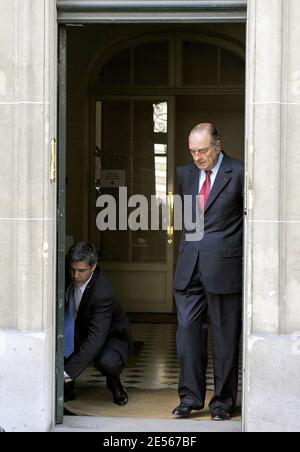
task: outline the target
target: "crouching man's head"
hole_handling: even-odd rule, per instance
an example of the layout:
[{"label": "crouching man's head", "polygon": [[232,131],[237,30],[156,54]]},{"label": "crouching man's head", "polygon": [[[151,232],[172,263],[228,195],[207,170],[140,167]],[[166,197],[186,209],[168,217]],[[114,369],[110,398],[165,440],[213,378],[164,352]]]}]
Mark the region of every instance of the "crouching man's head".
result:
[{"label": "crouching man's head", "polygon": [[71,279],[75,287],[80,287],[88,281],[91,277],[96,268],[98,259],[98,255],[96,247],[92,244],[85,242],[80,242],[73,245],[70,249],[66,257],[69,269]]}]

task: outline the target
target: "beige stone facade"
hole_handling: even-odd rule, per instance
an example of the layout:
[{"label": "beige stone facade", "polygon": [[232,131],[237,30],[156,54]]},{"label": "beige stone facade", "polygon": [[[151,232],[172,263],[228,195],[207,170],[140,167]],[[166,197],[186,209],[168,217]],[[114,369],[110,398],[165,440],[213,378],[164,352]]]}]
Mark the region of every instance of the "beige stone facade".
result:
[{"label": "beige stone facade", "polygon": [[[50,141],[57,136],[57,44],[58,28],[55,0],[0,0],[0,186],[0,240],[2,281],[0,300],[0,425],[8,431],[48,431],[55,425],[56,260],[56,184],[50,182]],[[300,178],[300,54],[298,49],[300,40],[300,0],[249,0],[247,25],[246,130],[246,162],[247,168],[246,191],[245,280],[243,423],[243,431],[299,431],[300,375],[300,313],[299,302],[300,280]]]},{"label": "beige stone facade", "polygon": [[249,1],[248,12],[248,70],[246,135],[248,144],[247,155],[248,181],[247,186],[248,209],[246,238],[245,313],[245,352],[244,417],[245,429],[249,431],[300,430],[298,406],[300,394],[298,384],[300,372],[299,343],[300,316],[298,299],[299,295],[299,233],[300,205],[297,193],[299,162],[299,77],[300,61],[297,46],[300,31],[297,24],[300,16],[300,3],[296,0],[286,1],[276,0],[268,1]]},{"label": "beige stone facade", "polygon": [[54,407],[55,313],[56,187],[49,182],[50,140],[56,136],[56,43],[57,39],[56,10],[54,2],[50,0],[43,2],[38,0],[29,2],[17,1],[0,1],[0,95],[1,179],[0,237],[2,285],[0,308],[0,341],[1,395],[0,399],[1,425],[7,430],[28,430],[45,431],[51,427],[54,418],[53,411]]}]

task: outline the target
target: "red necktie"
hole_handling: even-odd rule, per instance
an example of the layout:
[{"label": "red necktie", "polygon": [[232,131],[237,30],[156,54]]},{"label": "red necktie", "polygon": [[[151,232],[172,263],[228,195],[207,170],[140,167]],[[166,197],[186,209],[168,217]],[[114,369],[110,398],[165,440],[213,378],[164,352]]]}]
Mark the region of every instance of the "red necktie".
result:
[{"label": "red necktie", "polygon": [[[208,201],[211,190],[211,179],[210,177],[212,173],[212,171],[205,171],[206,175],[206,179],[204,183],[200,192],[200,196],[204,197],[202,198],[200,198],[200,204],[201,206],[204,201],[204,210],[206,206]],[[202,203],[201,201],[202,199]]]}]

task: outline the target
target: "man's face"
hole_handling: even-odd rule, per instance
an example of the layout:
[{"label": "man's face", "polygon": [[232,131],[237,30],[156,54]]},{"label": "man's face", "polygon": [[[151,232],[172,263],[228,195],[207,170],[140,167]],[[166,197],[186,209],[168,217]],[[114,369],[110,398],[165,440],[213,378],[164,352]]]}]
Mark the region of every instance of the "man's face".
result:
[{"label": "man's face", "polygon": [[79,261],[81,262],[76,262],[70,263],[69,268],[70,275],[73,283],[75,287],[80,287],[88,281],[92,275],[96,267],[96,263],[92,266],[89,265],[83,261]]},{"label": "man's face", "polygon": [[192,133],[189,138],[189,148],[195,163],[197,167],[201,170],[205,171],[209,171],[213,169],[217,162],[219,155],[221,151],[221,143],[219,140],[214,146],[212,143],[212,138],[210,134],[206,129],[201,132]]}]

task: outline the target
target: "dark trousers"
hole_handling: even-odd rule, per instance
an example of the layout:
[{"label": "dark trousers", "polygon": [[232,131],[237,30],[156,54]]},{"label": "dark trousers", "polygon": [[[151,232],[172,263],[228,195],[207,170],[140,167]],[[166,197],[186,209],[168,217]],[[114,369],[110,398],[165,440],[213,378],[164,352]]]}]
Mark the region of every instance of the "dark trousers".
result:
[{"label": "dark trousers", "polygon": [[[120,376],[125,366],[121,353],[114,349],[110,347],[108,342],[104,347],[100,354],[96,358],[94,361],[94,366],[102,375],[106,376],[108,383],[116,378]],[[67,401],[76,399],[75,392],[75,381],[73,381],[64,385],[64,400]]]},{"label": "dark trousers", "polygon": [[107,344],[103,349],[101,353],[94,361],[94,367],[98,370],[105,376],[108,378],[114,378],[119,376],[122,372],[125,365],[121,355],[117,350],[111,348]]},{"label": "dark trousers", "polygon": [[211,410],[221,407],[231,412],[236,408],[238,385],[238,371],[239,345],[241,330],[242,306],[242,293],[223,295],[209,293],[204,286],[198,260],[191,280],[186,290],[182,291],[175,290],[175,299],[178,313],[177,350],[181,371],[179,386],[179,394],[181,401],[186,403],[196,409],[202,409],[205,404],[206,387],[207,353],[207,339],[208,329],[207,314],[209,314],[213,345],[214,375],[215,390],[213,398],[210,403]]}]

